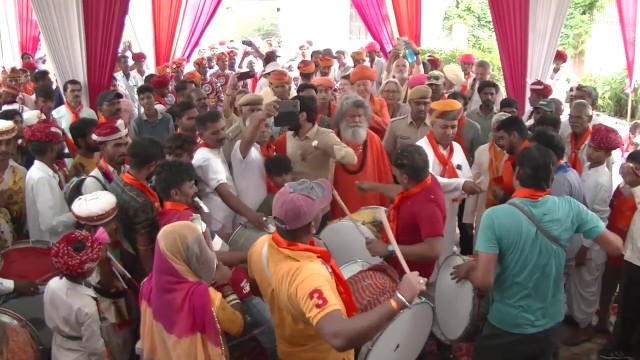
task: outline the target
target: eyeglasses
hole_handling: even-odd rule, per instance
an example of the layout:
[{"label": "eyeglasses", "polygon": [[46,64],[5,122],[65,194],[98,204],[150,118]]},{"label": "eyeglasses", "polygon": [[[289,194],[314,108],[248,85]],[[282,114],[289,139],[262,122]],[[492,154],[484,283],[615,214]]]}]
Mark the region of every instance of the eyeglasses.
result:
[{"label": "eyeglasses", "polygon": [[390,89],[386,89],[382,91],[382,93],[392,95],[399,94],[399,91]]}]

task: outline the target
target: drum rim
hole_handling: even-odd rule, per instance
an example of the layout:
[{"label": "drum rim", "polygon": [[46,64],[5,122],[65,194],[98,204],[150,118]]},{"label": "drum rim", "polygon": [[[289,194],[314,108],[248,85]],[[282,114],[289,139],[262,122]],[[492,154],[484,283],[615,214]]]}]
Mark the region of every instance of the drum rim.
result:
[{"label": "drum rim", "polygon": [[227,245],[230,246],[233,241],[234,237],[240,229],[244,229],[248,228],[244,223],[240,223],[239,225],[233,232],[229,238]]},{"label": "drum rim", "polygon": [[[342,219],[337,219],[330,223],[325,226],[321,232],[316,235],[317,237],[321,239],[326,248],[331,252],[331,250],[328,245],[327,241],[323,238],[322,234],[324,234],[330,226],[335,225],[339,223],[346,223],[350,224],[350,227],[356,226],[361,226],[368,232],[364,234],[370,233],[373,238],[380,238],[379,233],[375,233],[368,227],[359,221],[356,221],[344,218],[340,218]],[[379,263],[385,260],[381,257],[369,255],[373,260],[379,260],[376,262],[371,262],[369,264]],[[354,228],[354,232],[360,237],[362,236],[359,231]],[[368,260],[361,260],[364,261],[369,262]],[[366,242],[366,237],[364,239]]]},{"label": "drum rim", "polygon": [[28,239],[24,240],[19,240],[15,241],[10,245],[0,248],[0,255],[5,251],[13,249],[24,248],[29,247],[44,248],[44,249],[52,247],[53,244],[50,242],[45,240]]},{"label": "drum rim", "polygon": [[[347,279],[348,279],[361,271],[365,270],[373,265],[367,261],[358,259],[353,260],[339,267],[340,272],[346,280]],[[365,263],[367,266],[363,268],[361,268],[361,270],[355,273],[348,277],[345,276],[342,270],[344,266],[345,267],[353,264],[357,264],[359,263]]]},{"label": "drum rim", "polygon": [[[434,290],[434,299],[433,304],[434,314],[434,318],[438,323],[438,325],[440,332],[445,339],[451,343],[463,340],[468,335],[469,331],[473,328],[472,324],[471,319],[475,318],[478,312],[478,301],[475,297],[473,298],[471,310],[469,315],[470,321],[468,325],[464,329],[459,337],[454,339],[448,337],[442,329],[442,326],[440,326],[441,321],[438,321],[436,301],[437,299],[437,291],[438,290]],[[464,255],[453,253],[444,258],[442,262],[438,268],[438,275],[436,279],[436,289],[437,289],[438,278],[441,274],[441,270],[446,261],[451,257],[458,257],[462,259],[466,264],[467,259]],[[446,273],[445,276],[449,276]],[[474,290],[475,293],[475,287]]]},{"label": "drum rim", "polygon": [[[421,299],[413,303],[411,307],[403,309],[397,313],[394,317],[375,337],[360,348],[360,354],[357,359],[367,360],[372,348],[382,335],[394,321],[406,311],[410,310],[415,306],[425,304],[431,309],[432,319],[432,327],[434,322],[435,313],[433,304],[428,300],[423,298],[418,298]],[[365,352],[362,351],[365,345],[369,345]],[[427,340],[431,332],[430,328],[427,334]]]},{"label": "drum rim", "polygon": [[39,353],[45,350],[45,345],[43,341],[40,337],[40,335],[36,328],[28,321],[23,317],[19,314],[11,310],[7,309],[3,307],[0,307],[0,315],[8,315],[16,320],[20,320],[20,322],[27,325],[26,329],[21,323],[20,327],[25,328],[29,333],[37,348]]}]

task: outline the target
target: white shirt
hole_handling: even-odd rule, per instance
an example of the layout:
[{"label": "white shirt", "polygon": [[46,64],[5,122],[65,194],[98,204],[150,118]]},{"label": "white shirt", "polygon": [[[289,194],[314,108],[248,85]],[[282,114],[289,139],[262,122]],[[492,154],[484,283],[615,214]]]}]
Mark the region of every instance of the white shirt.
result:
[{"label": "white shirt", "polygon": [[118,83],[118,86],[127,99],[131,101],[134,105],[136,111],[136,115],[140,113],[140,108],[137,93],[137,88],[143,84],[143,79],[135,72],[130,72],[128,80],[122,72],[122,70],[114,74]]},{"label": "white shirt", "polygon": [[197,148],[194,154],[194,157],[192,162],[198,176],[198,193],[200,198],[208,208],[212,215],[212,224],[206,224],[214,231],[223,230],[228,232],[233,231],[235,214],[222,200],[215,190],[219,185],[225,183],[229,185],[232,192],[237,195],[237,193],[233,179],[227,163],[224,156],[222,149]]},{"label": "white shirt", "polygon": [[[590,169],[588,163],[583,169],[581,177],[585,198],[586,205],[592,212],[596,214],[605,225],[607,224],[609,215],[611,211],[609,205],[613,191],[612,179],[611,172],[607,169],[606,164]],[[594,242],[590,240],[584,240],[582,245],[591,248],[588,255],[595,262],[599,264],[604,263],[607,257],[606,253]]]},{"label": "white shirt", "polygon": [[[377,75],[377,79],[374,83],[371,91],[372,93],[376,93],[380,86],[381,86],[384,73],[385,73],[386,63],[382,58],[377,57],[374,62],[372,68],[376,71]],[[365,63],[368,67],[370,65],[370,61],[368,57],[365,61]]]},{"label": "white shirt", "polygon": [[269,82],[268,78],[262,77],[257,81],[255,92],[256,94],[260,94],[264,89],[269,88]]},{"label": "white shirt", "polygon": [[625,243],[624,256],[624,260],[628,261],[639,267],[640,265],[640,186],[631,189],[631,191],[634,196],[636,204],[638,208],[634,214],[628,232]]},{"label": "white shirt", "polygon": [[3,111],[13,109],[18,110],[21,114],[25,112],[30,110],[28,107],[21,105],[17,103],[15,103],[11,104],[3,105],[1,109]]},{"label": "white shirt", "polygon": [[[84,181],[82,188],[82,194],[85,195],[93,193],[99,191],[109,191],[110,182],[105,179],[101,171],[97,168],[95,168]],[[128,170],[128,166],[124,165],[120,173],[117,173],[114,168],[109,165],[107,165],[114,179],[122,174]],[[100,180],[99,183],[96,178]],[[104,188],[107,187],[107,189]]]},{"label": "white shirt", "polygon": [[254,144],[251,148],[246,158],[243,159],[240,152],[240,141],[237,141],[232,151],[231,157],[233,177],[240,200],[251,209],[256,210],[267,195],[266,178],[266,172],[264,166],[264,157],[261,152],[258,144]]},{"label": "white shirt", "polygon": [[[483,192],[479,194],[467,197],[464,209],[463,223],[470,224],[475,224],[477,229],[480,225],[480,220],[486,208],[487,194],[491,177],[489,173],[489,166],[490,158],[489,149],[490,143],[487,143],[480,146],[476,151],[474,157],[474,162],[471,169],[473,180],[477,182],[483,190]],[[501,170],[507,157],[505,154],[500,165]]]},{"label": "white shirt", "polygon": [[[100,328],[101,322],[96,302],[96,295],[93,290],[82,285],[71,282],[64,278],[56,277],[48,282],[44,294],[44,313],[46,324],[53,331],[52,360],[83,360],[106,359],[105,343],[102,338]],[[75,341],[62,337],[80,337],[83,339]]]},{"label": "white shirt", "polygon": [[62,235],[74,230],[76,221],[66,202],[62,191],[59,185],[59,177],[54,171],[42,162],[35,160],[34,164],[27,172],[25,183],[26,210],[27,214],[27,222],[30,238],[52,242],[56,242],[60,239]]},{"label": "white shirt", "polygon": [[14,288],[14,281],[12,280],[0,278],[0,295],[5,295],[10,293],[13,292]]},{"label": "white shirt", "polygon": [[[69,127],[71,123],[72,119],[72,112],[68,111],[65,105],[62,105],[52,111],[52,116],[56,121],[59,126],[61,126],[69,135]],[[95,112],[87,106],[83,106],[82,110],[80,112],[80,118],[91,118],[97,120],[99,120]]]}]

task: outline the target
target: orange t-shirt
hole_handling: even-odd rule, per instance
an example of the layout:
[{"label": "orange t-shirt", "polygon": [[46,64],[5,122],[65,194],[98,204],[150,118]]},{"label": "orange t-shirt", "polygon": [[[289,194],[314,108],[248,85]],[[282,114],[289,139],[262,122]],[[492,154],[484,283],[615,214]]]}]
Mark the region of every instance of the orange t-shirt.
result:
[{"label": "orange t-shirt", "polygon": [[[346,318],[345,309],[328,266],[323,263],[315,254],[279,248],[271,241],[271,235],[264,235],[250,248],[247,261],[250,276],[255,279],[266,302],[269,306],[274,325],[279,357],[283,360],[349,360],[354,359],[354,351],[338,352],[329,345],[315,327],[321,318],[332,311],[340,310]],[[264,246],[268,246],[266,267],[269,271],[269,276],[267,276],[262,254]]]}]

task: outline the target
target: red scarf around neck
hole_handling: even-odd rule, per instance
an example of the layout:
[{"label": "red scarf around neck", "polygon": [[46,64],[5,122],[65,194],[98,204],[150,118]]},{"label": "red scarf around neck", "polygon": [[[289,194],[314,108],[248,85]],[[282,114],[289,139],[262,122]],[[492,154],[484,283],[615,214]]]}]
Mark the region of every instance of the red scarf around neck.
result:
[{"label": "red scarf around neck", "polygon": [[272,234],[272,240],[275,245],[282,249],[285,249],[293,251],[302,251],[314,254],[321,260],[330,267],[333,277],[335,281],[336,287],[344,305],[347,317],[350,318],[356,313],[356,307],[347,282],[336,264],[332,258],[330,252],[326,249],[315,246],[315,243],[313,239],[310,240],[309,245],[287,241],[279,235],[277,231]]},{"label": "red scarf around neck", "polygon": [[545,196],[550,195],[550,189],[544,190],[545,191],[529,188],[520,187],[512,194],[511,198],[523,198],[531,200],[538,200]]},{"label": "red scarf around neck", "polygon": [[[275,146],[273,143],[269,142],[268,143],[264,145],[260,145],[260,150],[265,160],[272,157],[275,153]],[[274,194],[278,192],[279,188],[270,180],[268,176],[266,176],[265,181],[267,189],[267,193],[270,194]]]},{"label": "red scarf around neck", "polygon": [[586,143],[590,137],[591,133],[591,129],[592,128],[588,127],[584,134],[580,138],[580,139],[576,141],[574,133],[571,133],[570,138],[571,150],[569,158],[569,162],[570,166],[574,169],[580,174],[582,173],[583,164],[580,159],[579,153],[581,149]]},{"label": "red scarf around neck", "polygon": [[428,141],[430,145],[433,150],[437,160],[442,167],[440,174],[441,177],[452,179],[455,178],[459,178],[455,167],[452,162],[452,158],[454,154],[454,149],[453,144],[449,144],[449,152],[448,156],[443,153],[441,149],[434,136],[432,130],[426,136]]},{"label": "red scarf around neck", "polygon": [[160,202],[158,195],[144,182],[139,180],[132,176],[129,172],[125,172],[122,176],[122,180],[126,183],[134,187],[144,194],[154,205],[157,211],[161,209]]},{"label": "red scarf around neck", "polygon": [[[426,179],[421,182],[414,187],[408,190],[404,190],[399,193],[395,198],[393,204],[389,207],[388,214],[388,218],[390,227],[393,234],[397,237],[397,229],[398,213],[399,207],[404,200],[411,197],[416,194],[423,190],[425,187],[429,186],[432,180],[432,176],[428,175]],[[383,233],[382,240],[386,243],[390,242],[385,233]]]}]

